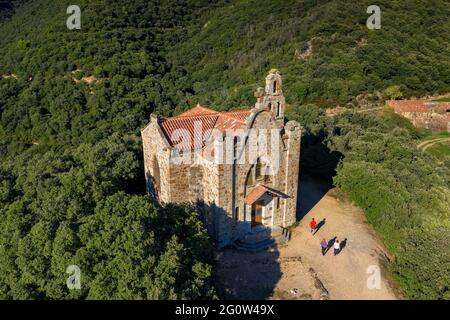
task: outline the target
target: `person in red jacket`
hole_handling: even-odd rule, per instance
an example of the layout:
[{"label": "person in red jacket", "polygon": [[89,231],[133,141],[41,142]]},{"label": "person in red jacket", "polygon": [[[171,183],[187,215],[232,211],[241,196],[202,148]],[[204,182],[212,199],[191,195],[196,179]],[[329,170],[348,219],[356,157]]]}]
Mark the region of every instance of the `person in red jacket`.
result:
[{"label": "person in red jacket", "polygon": [[314,218],[313,217],[309,224],[311,229],[311,233],[315,233],[314,232],[317,226],[317,224]]}]

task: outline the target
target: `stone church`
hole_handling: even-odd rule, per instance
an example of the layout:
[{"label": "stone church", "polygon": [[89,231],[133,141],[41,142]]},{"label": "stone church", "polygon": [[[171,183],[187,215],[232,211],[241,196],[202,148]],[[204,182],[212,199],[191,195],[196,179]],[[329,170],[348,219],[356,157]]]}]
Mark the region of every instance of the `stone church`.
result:
[{"label": "stone church", "polygon": [[211,236],[219,248],[232,244],[253,245],[259,241],[268,244],[273,235],[296,222],[296,214],[299,171],[301,128],[300,124],[294,121],[287,122],[284,115],[285,107],[285,100],[282,89],[282,79],[278,70],[272,69],[266,78],[266,85],[255,92],[256,102],[253,108],[220,112],[198,105],[183,113],[173,117],[161,117],[152,113],[149,123],[142,131],[146,183],[148,193],[161,203],[188,203],[197,207]]}]

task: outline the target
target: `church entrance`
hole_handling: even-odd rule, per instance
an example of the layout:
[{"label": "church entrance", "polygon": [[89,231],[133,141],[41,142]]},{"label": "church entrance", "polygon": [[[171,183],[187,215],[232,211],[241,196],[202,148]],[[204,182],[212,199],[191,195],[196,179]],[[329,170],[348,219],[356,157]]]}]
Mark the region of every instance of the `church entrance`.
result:
[{"label": "church entrance", "polygon": [[251,218],[251,223],[252,227],[255,226],[262,224],[262,208],[263,206],[261,202],[259,201],[258,201],[253,204],[252,203]]}]

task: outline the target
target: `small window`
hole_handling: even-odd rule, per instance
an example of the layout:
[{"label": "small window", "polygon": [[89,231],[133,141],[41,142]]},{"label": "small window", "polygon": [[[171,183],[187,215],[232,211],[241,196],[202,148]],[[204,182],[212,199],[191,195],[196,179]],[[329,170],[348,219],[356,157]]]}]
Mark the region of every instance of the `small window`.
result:
[{"label": "small window", "polygon": [[236,207],[235,209],[235,213],[234,218],[237,220],[239,220],[239,207]]},{"label": "small window", "polygon": [[277,197],[276,200],[276,208],[279,209],[280,207],[280,197]]},{"label": "small window", "polygon": [[273,93],[276,93],[277,91],[277,81],[274,81],[273,88]]},{"label": "small window", "polygon": [[268,106],[270,110],[271,112],[272,110],[272,104],[270,103],[269,102]]},{"label": "small window", "polygon": [[279,101],[277,105],[277,109],[276,116],[279,117],[280,117],[281,113],[280,103]]}]

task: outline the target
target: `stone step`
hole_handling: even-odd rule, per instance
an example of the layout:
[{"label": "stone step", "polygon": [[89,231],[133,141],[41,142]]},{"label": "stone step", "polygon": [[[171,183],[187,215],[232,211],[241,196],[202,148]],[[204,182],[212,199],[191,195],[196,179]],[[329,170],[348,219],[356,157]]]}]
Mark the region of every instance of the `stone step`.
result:
[{"label": "stone step", "polygon": [[240,250],[250,252],[255,252],[265,250],[272,246],[276,244],[282,244],[287,241],[286,234],[281,227],[276,226],[272,228],[268,228],[263,226],[259,226],[252,229],[250,233],[246,234],[243,238],[238,240],[234,243],[234,247]]},{"label": "stone step", "polygon": [[263,235],[267,234],[271,232],[271,229],[267,227],[261,226],[256,226],[258,227],[253,227],[251,230],[247,235]]},{"label": "stone step", "polygon": [[261,246],[265,244],[272,243],[276,240],[273,239],[271,238],[267,238],[263,240],[258,242],[248,242],[240,240],[235,241],[238,245],[239,246],[245,248],[251,248]]},{"label": "stone step", "polygon": [[256,243],[262,241],[271,237],[270,229],[265,231],[263,231],[255,233],[249,233],[245,235],[242,239],[239,239],[243,242],[252,243]]},{"label": "stone step", "polygon": [[265,250],[271,247],[276,243],[275,240],[270,238],[271,239],[266,239],[262,241],[255,243],[250,243],[242,242],[239,240],[234,243],[234,247],[239,250],[249,252],[257,252]]}]

